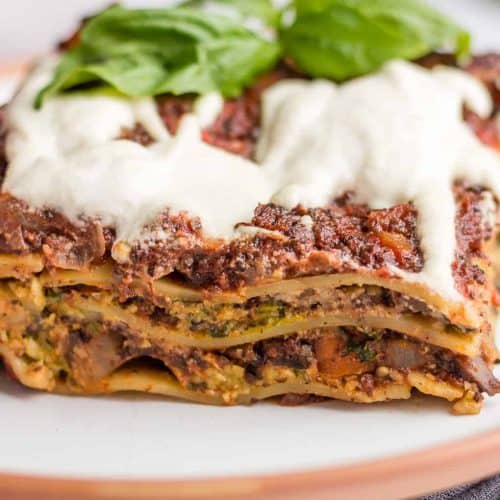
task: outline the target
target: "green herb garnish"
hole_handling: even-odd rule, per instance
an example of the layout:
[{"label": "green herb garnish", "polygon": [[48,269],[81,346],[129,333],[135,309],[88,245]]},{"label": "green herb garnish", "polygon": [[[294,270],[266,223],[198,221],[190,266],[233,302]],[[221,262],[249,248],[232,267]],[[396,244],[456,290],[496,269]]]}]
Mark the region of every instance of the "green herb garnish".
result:
[{"label": "green herb garnish", "polygon": [[365,74],[376,70],[385,62],[392,59],[416,59],[433,51],[450,46],[460,58],[468,54],[470,43],[469,34],[450,20],[423,2],[416,0],[295,0],[291,7],[295,12],[295,20],[291,25],[282,29],[281,38],[285,54],[294,60],[298,67],[311,76],[342,80]]},{"label": "green herb garnish", "polygon": [[[228,97],[236,97],[261,74],[272,68],[282,54],[294,62],[298,68],[310,76],[342,80],[372,72],[391,59],[414,59],[443,48],[452,48],[460,59],[469,53],[470,35],[449,19],[419,0],[293,0],[285,12],[276,11],[269,0],[214,0],[216,5],[234,8],[241,16],[220,15],[202,10],[203,0],[190,0],[180,7],[136,10],[113,6],[89,20],[80,33],[79,43],[63,55],[52,80],[37,96],[35,106],[39,109],[47,98],[63,91],[104,87],[128,96],[153,96],[165,93],[177,95],[190,93],[201,94],[217,91]],[[245,27],[244,20],[249,17],[259,18],[265,25],[279,28],[276,41],[268,41]],[[280,20],[289,18],[288,13],[295,18],[286,26],[279,26]]]},{"label": "green herb garnish", "polygon": [[132,10],[115,5],[91,19],[82,30],[79,43],[63,55],[52,81],[38,93],[35,105],[38,109],[47,98],[65,90],[96,84],[105,84],[127,96],[152,96],[164,93],[180,94],[193,93],[202,94],[217,90],[227,97],[235,97],[260,74],[271,68],[277,62],[280,52],[279,43],[265,40],[245,27],[242,23],[226,17],[187,7]]}]

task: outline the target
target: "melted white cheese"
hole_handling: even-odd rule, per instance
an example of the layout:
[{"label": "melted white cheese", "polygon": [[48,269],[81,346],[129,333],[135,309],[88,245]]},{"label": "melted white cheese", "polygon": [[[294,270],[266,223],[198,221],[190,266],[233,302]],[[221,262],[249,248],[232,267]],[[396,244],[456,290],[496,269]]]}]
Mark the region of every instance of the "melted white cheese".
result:
[{"label": "melted white cheese", "polygon": [[[378,209],[411,200],[418,210],[418,229],[425,260],[423,272],[413,275],[395,270],[409,279],[421,280],[438,293],[459,300],[451,270],[455,250],[453,180],[462,178],[488,186],[500,196],[500,163],[498,155],[480,143],[462,120],[463,103],[482,115],[492,112],[489,95],[477,81],[459,70],[441,68],[430,71],[402,61],[391,62],[375,74],[339,86],[327,81],[283,81],[268,89],[263,96],[262,130],[257,149],[257,164],[202,143],[200,130],[213,122],[224,103],[218,94],[210,94],[196,101],[193,114],[183,118],[177,135],[171,138],[160,119],[152,99],[135,100],[108,96],[70,96],[50,99],[39,112],[31,107],[36,93],[51,78],[54,60],[42,64],[34,71],[7,110],[9,167],[3,189],[37,207],[48,206],[60,210],[75,221],[83,215],[100,217],[104,223],[116,226],[118,240],[147,239],[142,228],[167,207],[200,217],[206,236],[228,238],[241,237],[243,231],[234,229],[236,222],[249,222],[257,203],[272,201],[287,206],[321,206],[349,189],[355,191],[358,200]],[[148,148],[126,140],[117,140],[123,127],[132,127],[139,121],[158,142]],[[303,223],[309,227],[312,221],[306,218]]]},{"label": "melted white cheese", "polygon": [[[171,138],[162,123],[152,99],[131,100],[109,96],[59,97],[49,100],[39,112],[33,109],[33,98],[50,77],[54,63],[47,63],[34,72],[9,107],[7,117],[10,132],[7,143],[9,166],[3,189],[37,207],[48,206],[58,209],[74,220],[83,215],[100,217],[104,223],[117,227],[117,239],[133,240],[141,237],[142,228],[168,206],[175,212],[183,210],[200,217],[207,236],[232,238],[236,222],[250,220],[258,203],[268,201],[271,194],[267,179],[256,164],[203,143],[200,138],[200,119],[195,115],[189,115],[182,120],[178,134]],[[139,121],[158,142],[148,148],[127,140],[116,140],[123,127],[132,127]],[[220,106],[220,98],[209,95],[194,106],[200,110],[202,123],[213,118]]]},{"label": "melted white cheese", "polygon": [[194,112],[198,118],[200,126],[204,128],[212,124],[222,110],[224,105],[224,98],[217,92],[211,92],[200,98],[196,99],[194,106]]},{"label": "melted white cheese", "polygon": [[412,64],[398,61],[387,64],[379,73],[338,86],[322,81],[287,81],[276,84],[264,95],[262,137],[257,152],[258,158],[275,183],[274,202],[293,208],[299,203],[308,206],[324,206],[332,197],[353,190],[357,200],[374,208],[385,208],[411,200],[418,210],[418,230],[425,261],[424,270],[416,275],[402,273],[406,278],[422,281],[441,294],[458,299],[451,270],[455,252],[455,207],[452,189],[453,180],[462,178],[487,186],[500,196],[500,160],[497,154],[481,144],[462,120],[463,103],[482,116],[488,115],[492,108],[490,97],[481,84],[459,70],[440,68],[429,71]]}]

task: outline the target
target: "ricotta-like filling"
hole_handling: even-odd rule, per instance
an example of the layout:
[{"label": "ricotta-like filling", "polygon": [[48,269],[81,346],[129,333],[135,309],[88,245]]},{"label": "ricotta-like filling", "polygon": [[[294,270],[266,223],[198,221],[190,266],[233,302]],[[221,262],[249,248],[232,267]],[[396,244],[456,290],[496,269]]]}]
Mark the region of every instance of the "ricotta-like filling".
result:
[{"label": "ricotta-like filling", "polygon": [[[56,61],[54,57],[38,65],[7,109],[7,153],[9,165],[3,189],[37,207],[49,206],[76,220],[82,216],[96,216],[117,229],[117,242],[144,238],[144,227],[167,207],[176,212],[183,210],[200,218],[206,237],[230,239],[243,235],[234,225],[251,220],[256,205],[272,201],[290,208],[299,203],[309,207],[320,206],[348,190],[354,190],[357,200],[379,209],[412,200],[418,211],[418,229],[425,261],[423,272],[405,277],[422,281],[441,295],[458,300],[451,269],[455,251],[455,206],[451,186],[457,178],[484,185],[500,196],[500,155],[480,143],[461,118],[464,103],[483,117],[491,113],[492,104],[486,89],[472,77],[459,70],[444,68],[427,70],[408,62],[392,61],[378,72],[340,85],[321,80],[311,81],[289,80],[277,83],[264,93],[262,105],[263,122],[255,163],[201,142],[201,128],[213,122],[224,101],[216,94],[209,94],[196,102],[193,113],[183,118],[178,132],[173,138],[164,127],[152,98],[137,100],[114,96],[81,95],[61,96],[49,100],[39,112],[32,105],[39,89],[50,80]],[[127,140],[117,140],[123,127],[133,127],[139,121],[158,142],[146,147]]]}]

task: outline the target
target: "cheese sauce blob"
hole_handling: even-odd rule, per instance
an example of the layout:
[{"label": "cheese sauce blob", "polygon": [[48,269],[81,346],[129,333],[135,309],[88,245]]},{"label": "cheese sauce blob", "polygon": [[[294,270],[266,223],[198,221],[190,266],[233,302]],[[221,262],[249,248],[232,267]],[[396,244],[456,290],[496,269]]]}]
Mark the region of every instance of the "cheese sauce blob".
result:
[{"label": "cheese sauce blob", "polygon": [[441,67],[429,71],[411,63],[396,61],[387,64],[378,73],[338,86],[326,81],[287,81],[276,84],[264,94],[262,136],[257,151],[257,158],[263,165],[275,188],[272,201],[291,208],[300,203],[306,206],[322,206],[332,198],[352,190],[357,201],[375,208],[385,208],[412,200],[418,212],[417,226],[425,264],[422,272],[415,275],[392,269],[407,279],[422,281],[435,291],[452,299],[459,300],[451,270],[455,255],[455,204],[452,189],[453,181],[462,179],[490,188],[496,195],[500,195],[500,156],[482,144],[463,121],[463,104],[485,118],[492,112],[491,98],[484,87],[474,78],[459,70]]},{"label": "cheese sauce blob", "polygon": [[[9,165],[3,189],[37,207],[47,206],[59,210],[75,221],[82,215],[100,217],[104,223],[116,227],[118,240],[132,241],[147,237],[142,228],[167,207],[199,216],[206,236],[229,239],[241,236],[234,225],[251,220],[256,204],[272,201],[290,208],[299,203],[309,207],[320,206],[348,190],[354,190],[358,201],[380,209],[411,200],[418,210],[418,230],[425,261],[423,272],[414,274],[393,270],[409,279],[418,280],[452,300],[460,300],[451,272],[455,253],[455,206],[452,190],[453,181],[460,179],[483,185],[500,197],[500,156],[479,142],[461,118],[464,104],[483,117],[490,114],[493,106],[485,87],[462,71],[448,68],[424,69],[409,62],[395,61],[386,64],[379,72],[339,85],[322,80],[310,81],[288,80],[277,83],[264,92],[262,103],[262,127],[255,163],[201,142],[201,128],[213,122],[224,102],[212,93],[198,100],[193,113],[183,118],[177,135],[171,138],[157,113],[153,99],[136,100],[107,96],[61,96],[48,101],[40,111],[33,110],[33,101],[40,88],[50,80],[56,60],[42,63],[30,76],[7,110],[7,154]],[[123,127],[132,127],[139,121],[157,142],[147,148],[127,140],[117,140]]]},{"label": "cheese sauce blob", "polygon": [[[154,100],[149,98],[135,100],[118,97],[90,95],[61,96],[50,100],[38,111],[33,108],[33,100],[37,93],[51,78],[56,61],[50,60],[41,64],[31,75],[7,109],[6,118],[9,131],[6,148],[9,165],[3,189],[37,207],[53,207],[76,221],[80,215],[100,217],[104,224],[115,227],[118,240],[135,240],[141,237],[144,225],[150,222],[168,206],[174,212],[183,210],[200,217],[205,233],[210,236],[232,238],[235,222],[249,220],[259,202],[266,202],[271,194],[269,184],[261,169],[254,163],[201,142],[201,127],[213,122],[224,102],[219,95],[209,94],[195,102],[195,114],[184,117],[176,137],[171,137],[158,114]],[[133,127],[140,122],[156,141],[150,148],[128,140],[118,140],[123,128]]]}]

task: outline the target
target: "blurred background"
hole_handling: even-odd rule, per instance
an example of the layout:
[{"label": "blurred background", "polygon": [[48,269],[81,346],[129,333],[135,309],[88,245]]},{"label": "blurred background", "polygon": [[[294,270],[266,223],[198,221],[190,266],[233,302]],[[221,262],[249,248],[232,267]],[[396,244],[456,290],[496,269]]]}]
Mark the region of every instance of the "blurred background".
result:
[{"label": "blurred background", "polygon": [[[16,58],[42,52],[51,48],[56,42],[70,33],[80,18],[95,11],[111,4],[114,0],[17,0],[11,1],[1,0],[2,10],[0,21],[0,60],[12,60]],[[474,33],[474,50],[483,51],[500,48],[500,0],[428,0],[428,3],[444,10],[452,15],[455,19]],[[126,0],[121,3],[134,6],[164,6],[172,2],[168,0]]]}]

